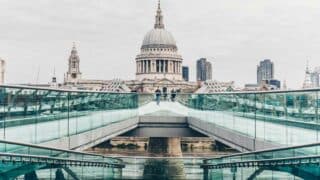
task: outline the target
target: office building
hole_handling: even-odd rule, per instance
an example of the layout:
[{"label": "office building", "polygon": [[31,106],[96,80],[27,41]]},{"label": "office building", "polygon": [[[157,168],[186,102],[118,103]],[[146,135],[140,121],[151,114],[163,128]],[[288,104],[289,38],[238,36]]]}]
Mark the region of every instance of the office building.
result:
[{"label": "office building", "polygon": [[199,58],[201,59],[197,60],[196,68],[197,74],[196,80],[199,81],[213,80],[212,79],[212,65],[209,61],[208,62],[206,58]]},{"label": "office building", "polygon": [[262,81],[265,80],[269,80],[274,79],[274,66],[273,62],[269,59],[264,59],[266,60],[261,61],[259,65],[257,67],[257,84],[260,85],[261,85]]},{"label": "office building", "polygon": [[183,66],[182,69],[182,74],[183,78],[185,81],[189,81],[189,67],[187,66]]}]

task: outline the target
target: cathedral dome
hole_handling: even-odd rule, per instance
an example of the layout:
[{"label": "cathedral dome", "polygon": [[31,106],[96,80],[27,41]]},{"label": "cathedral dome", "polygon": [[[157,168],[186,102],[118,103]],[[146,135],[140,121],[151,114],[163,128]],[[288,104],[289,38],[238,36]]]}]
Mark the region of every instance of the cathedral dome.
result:
[{"label": "cathedral dome", "polygon": [[160,2],[159,2],[154,26],[154,29],[150,30],[145,36],[142,45],[142,49],[145,48],[175,48],[176,50],[176,43],[171,33],[166,30],[165,29],[165,25],[164,27],[162,12],[160,6]]},{"label": "cathedral dome", "polygon": [[142,48],[146,48],[153,47],[157,48],[158,47],[168,48],[172,47],[176,47],[176,43],[171,33],[167,31],[164,29],[156,28],[158,29],[153,29],[146,34],[143,41]]},{"label": "cathedral dome", "polygon": [[[163,20],[162,11],[160,7],[160,1],[159,1],[156,15],[155,20],[154,28],[147,33],[144,37],[140,51],[141,53],[136,56],[136,77],[138,81],[150,80],[150,82],[154,82],[162,84],[162,82],[158,82],[159,79],[167,79],[171,81],[182,81],[182,63],[183,59],[178,53],[178,49],[174,38],[170,32],[166,30]],[[151,86],[155,87],[154,85]]]}]

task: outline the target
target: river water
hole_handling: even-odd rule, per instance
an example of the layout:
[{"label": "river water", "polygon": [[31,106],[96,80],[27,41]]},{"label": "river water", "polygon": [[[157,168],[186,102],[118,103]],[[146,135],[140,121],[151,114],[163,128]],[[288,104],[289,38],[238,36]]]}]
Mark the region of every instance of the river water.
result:
[{"label": "river water", "polygon": [[182,149],[182,157],[176,157],[172,158],[166,157],[153,157],[149,154],[145,148],[134,148],[130,149],[126,148],[118,148],[114,147],[112,148],[99,148],[91,149],[89,152],[97,153],[119,158],[123,160],[126,166],[123,170],[123,179],[189,179],[202,179],[203,171],[200,166],[204,159],[210,157],[217,157],[236,152],[231,150],[218,151],[206,148],[200,148],[192,149],[188,148]]}]

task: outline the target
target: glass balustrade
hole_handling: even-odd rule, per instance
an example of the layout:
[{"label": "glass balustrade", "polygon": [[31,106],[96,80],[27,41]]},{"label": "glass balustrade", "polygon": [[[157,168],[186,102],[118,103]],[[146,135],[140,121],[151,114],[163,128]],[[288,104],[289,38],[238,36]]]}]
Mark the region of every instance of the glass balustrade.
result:
[{"label": "glass balustrade", "polygon": [[275,143],[283,146],[287,146],[312,143],[319,141],[319,133],[320,125],[318,112],[320,99],[318,96],[319,90],[312,90],[285,91],[263,92],[249,92],[245,93],[241,92],[206,94],[183,94],[178,96],[178,101],[185,106],[189,108],[188,112],[188,116],[205,121],[226,129],[234,131],[246,136],[262,141]]},{"label": "glass balustrade", "polygon": [[[170,94],[161,96],[159,106],[155,101],[155,94],[120,93],[62,90],[17,86],[0,86],[0,139],[10,141],[38,144],[86,132],[90,133],[93,130],[107,125],[143,115],[148,116],[182,116],[196,119],[211,125],[249,137],[256,141],[269,142],[283,147],[295,145],[315,143],[319,141],[319,117],[318,113],[319,105],[318,89],[290,91],[258,92],[236,92],[205,94],[189,94],[177,93],[173,100]],[[294,157],[298,154],[308,156],[313,155],[317,156],[319,147],[309,147],[281,150],[277,151],[226,157],[219,159],[209,160],[210,163],[214,164],[253,160],[262,160]],[[8,143],[2,145],[0,145],[1,152],[8,153],[34,155],[46,155],[47,150],[30,147],[23,147]],[[228,174],[230,178],[240,172],[233,169],[213,169],[211,174],[216,176]],[[68,153],[51,150],[52,158],[71,158]],[[73,154],[72,158],[99,161],[94,157],[84,157]],[[274,175],[273,171],[253,172],[264,173],[266,177],[271,177],[270,172]],[[149,167],[160,162],[149,163],[149,161],[143,160],[144,164]],[[250,166],[251,170],[242,168],[241,172],[247,171],[249,175],[255,168]],[[51,170],[43,170],[43,173],[57,173]],[[77,167],[71,171],[87,171]],[[286,177],[285,172],[281,172],[282,177]],[[99,170],[101,177],[105,172]],[[95,168],[90,170],[94,172]]]},{"label": "glass balustrade", "polygon": [[131,93],[109,93],[81,91],[75,91],[48,89],[26,87],[4,86],[0,86],[0,138],[2,139],[23,142],[33,143],[37,144],[85,132],[113,123],[128,119],[138,115],[138,98],[137,94]]}]

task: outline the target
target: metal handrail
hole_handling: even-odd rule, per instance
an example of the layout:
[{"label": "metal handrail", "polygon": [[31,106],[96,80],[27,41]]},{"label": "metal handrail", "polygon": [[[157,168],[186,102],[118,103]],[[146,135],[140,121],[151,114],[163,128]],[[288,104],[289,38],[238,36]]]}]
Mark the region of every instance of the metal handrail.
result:
[{"label": "metal handrail", "polygon": [[[99,161],[81,160],[72,159],[64,158],[53,157],[40,155],[28,155],[24,154],[6,153],[0,153],[0,157],[2,156],[9,157],[13,157],[30,158],[35,158],[49,160],[55,160],[67,162],[73,162],[84,163],[89,164],[87,163],[94,164],[99,164],[110,165],[116,167],[123,168],[125,167],[124,164],[115,163],[103,162]],[[9,159],[7,160],[1,159],[1,161],[10,161],[13,159]],[[25,162],[26,159],[22,159],[24,160],[20,160]],[[13,161],[17,161],[17,159],[16,159]],[[61,164],[65,164],[63,163],[58,163]]]},{"label": "metal handrail", "polygon": [[[320,88],[309,88],[307,89],[285,90],[262,91],[241,91],[223,92],[203,93],[196,93],[198,94],[192,93],[177,93],[177,95],[181,94],[182,95],[190,95],[194,94],[195,95],[221,95],[226,94],[224,95],[237,94],[267,94],[276,93],[274,94],[281,93],[285,93],[304,92],[311,92],[320,91]],[[80,90],[74,90],[57,88],[45,87],[41,87],[22,85],[10,85],[6,84],[4,85],[0,85],[0,89],[1,87],[6,88],[20,88],[29,89],[46,90],[66,92],[79,92],[96,93],[100,93],[119,94],[129,94],[150,95],[155,93],[146,93],[126,92],[106,92],[100,91]],[[170,94],[170,92],[167,93]]]},{"label": "metal handrail", "polygon": [[213,160],[225,158],[239,156],[255,154],[269,152],[274,152],[278,151],[294,149],[301,148],[316,146],[320,146],[320,142],[315,142],[317,143],[312,143],[300,145],[284,147],[280,148],[273,148],[267,149],[256,151],[250,152],[238,153],[230,155],[221,156],[216,158],[208,158],[204,160]]},{"label": "metal handrail", "polygon": [[[0,140],[0,143],[7,144],[17,145],[29,147],[34,148],[44,149],[46,150],[59,151],[63,152],[76,154],[83,155],[94,156],[98,157],[107,158],[113,159],[121,161],[121,159],[113,157],[103,156],[105,155],[91,153],[87,153],[80,151],[70,150],[58,148],[51,147],[40,145],[33,144],[27,143],[17,142],[5,140]],[[0,153],[2,153],[1,151]]]},{"label": "metal handrail", "polygon": [[29,86],[24,85],[0,85],[0,88],[18,88],[34,90],[46,90],[50,91],[67,92],[71,92],[88,93],[94,93],[111,94],[135,94],[137,93],[127,92],[109,92],[99,91],[81,90],[60,89],[62,88],[43,87]]},{"label": "metal handrail", "polygon": [[[242,163],[241,164],[247,163],[248,164],[252,164],[253,166],[261,162],[261,163],[265,163],[277,161],[286,161],[290,160],[292,161],[296,161],[300,160],[301,164],[302,163],[311,163],[309,162],[305,162],[301,161],[301,160],[308,159],[313,159],[315,158],[320,159],[320,155],[313,155],[309,156],[305,156],[293,157],[284,158],[266,159],[253,160],[243,161],[225,162],[226,163],[210,164],[211,163],[205,164],[205,163],[199,166],[202,168],[209,168],[210,170],[210,166],[224,166],[236,164]],[[320,163],[318,162],[313,162],[316,163]]]}]

